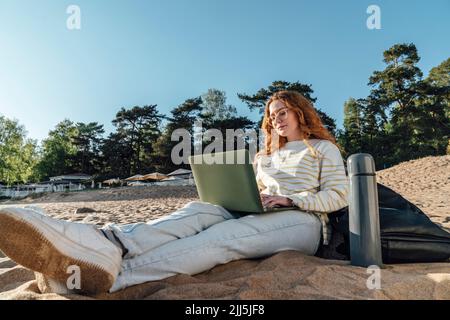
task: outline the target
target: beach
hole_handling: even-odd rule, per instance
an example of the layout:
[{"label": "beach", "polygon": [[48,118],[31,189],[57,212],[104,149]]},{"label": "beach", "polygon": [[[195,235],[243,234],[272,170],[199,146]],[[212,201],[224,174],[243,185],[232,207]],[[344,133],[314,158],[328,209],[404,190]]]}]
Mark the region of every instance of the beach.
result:
[{"label": "beach", "polygon": [[[151,282],[131,287],[113,294],[101,294],[96,296],[74,295],[60,295],[52,293],[41,293],[34,272],[16,264],[0,252],[0,299],[450,299],[450,262],[387,265],[381,271],[381,289],[368,289],[367,280],[370,275],[365,268],[354,267],[346,260],[339,260],[338,256],[327,259],[307,256],[295,251],[285,251],[263,259],[241,260],[228,263],[196,275],[178,275],[164,280]],[[179,209],[189,202],[199,200],[195,186],[139,186],[64,193],[51,193],[35,198],[30,197],[16,202],[11,201],[1,202],[0,206],[34,206],[43,210],[51,217],[101,226],[109,223],[121,223],[144,222],[164,216]],[[377,173],[377,181],[399,193],[418,207],[434,222],[450,233],[450,155],[408,161]]]}]

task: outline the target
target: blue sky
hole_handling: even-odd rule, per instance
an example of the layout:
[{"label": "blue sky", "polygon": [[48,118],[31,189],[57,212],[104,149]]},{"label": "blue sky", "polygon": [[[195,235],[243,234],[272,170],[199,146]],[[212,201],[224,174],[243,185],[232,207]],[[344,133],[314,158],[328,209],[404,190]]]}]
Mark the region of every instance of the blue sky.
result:
[{"label": "blue sky", "polygon": [[[129,108],[136,105],[157,104],[161,113],[167,113],[188,98],[196,97],[206,92],[209,87],[226,91],[229,103],[236,106],[239,113],[257,121],[257,113],[250,113],[246,105],[237,98],[237,93],[253,93],[277,80],[298,81],[312,85],[317,106],[337,120],[338,127],[342,126],[343,104],[350,97],[361,98],[369,94],[368,79],[373,71],[383,69],[382,52],[395,43],[415,43],[421,57],[419,65],[426,75],[430,69],[450,56],[450,0],[423,1],[411,0],[382,1],[348,0],[344,1],[262,0],[131,0],[127,1],[85,0],[58,1],[54,0],[29,1],[19,0],[0,0],[0,114],[17,119],[24,125],[33,139],[43,139],[58,122],[66,118],[76,122],[98,122],[104,124],[107,132],[113,129],[111,121],[121,107]],[[81,30],[70,30],[66,28],[67,8],[72,3],[81,8]],[[381,10],[381,30],[369,30],[366,26],[367,6],[377,4]]]}]

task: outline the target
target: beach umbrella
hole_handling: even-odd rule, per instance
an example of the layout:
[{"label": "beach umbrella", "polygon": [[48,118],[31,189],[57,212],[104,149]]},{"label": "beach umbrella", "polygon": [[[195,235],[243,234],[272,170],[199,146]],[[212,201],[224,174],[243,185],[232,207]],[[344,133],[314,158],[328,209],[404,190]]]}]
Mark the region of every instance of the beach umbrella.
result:
[{"label": "beach umbrella", "polygon": [[166,175],[169,176],[184,175],[189,174],[193,171],[190,170],[184,169],[178,169]]},{"label": "beach umbrella", "polygon": [[125,179],[123,180],[130,181],[136,181],[143,180],[143,175],[138,174],[133,176],[132,176]]},{"label": "beach umbrella", "polygon": [[170,177],[160,180],[163,181],[168,181],[181,180],[185,180],[179,177],[173,176]]},{"label": "beach umbrella", "polygon": [[161,180],[167,178],[167,176],[163,174],[158,172],[154,172],[143,176],[142,179],[145,180],[151,179],[156,180]]}]

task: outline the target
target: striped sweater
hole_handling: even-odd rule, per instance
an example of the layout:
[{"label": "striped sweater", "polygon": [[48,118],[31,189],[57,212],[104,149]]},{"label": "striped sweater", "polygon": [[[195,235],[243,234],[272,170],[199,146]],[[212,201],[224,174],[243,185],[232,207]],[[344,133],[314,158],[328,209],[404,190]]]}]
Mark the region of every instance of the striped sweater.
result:
[{"label": "striped sweater", "polygon": [[349,183],[340,151],[334,144],[327,140],[312,139],[307,140],[316,152],[316,158],[303,141],[290,141],[282,148],[274,152],[270,156],[258,155],[255,162],[256,166],[256,177],[258,186],[263,193],[288,197],[292,200],[294,204],[302,210],[316,214],[322,222],[323,240],[324,245],[329,244],[331,233],[327,213],[336,211],[348,205],[348,199]]}]

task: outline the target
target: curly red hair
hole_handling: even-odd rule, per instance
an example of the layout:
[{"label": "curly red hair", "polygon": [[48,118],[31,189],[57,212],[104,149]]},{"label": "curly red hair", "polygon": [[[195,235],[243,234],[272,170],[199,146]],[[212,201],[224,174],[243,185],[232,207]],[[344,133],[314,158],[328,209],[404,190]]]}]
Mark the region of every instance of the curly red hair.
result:
[{"label": "curly red hair", "polygon": [[[266,103],[265,107],[264,116],[261,128],[265,135],[265,148],[262,152],[267,155],[270,155],[275,150],[283,147],[287,141],[286,137],[279,136],[272,125],[270,119],[270,112],[269,107],[272,102],[279,100],[288,108],[296,112],[303,140],[315,157],[317,156],[316,152],[308,141],[310,139],[322,139],[327,140],[337,145],[336,140],[332,134],[327,130],[311,102],[299,93],[295,91],[279,91],[272,95]],[[273,135],[279,141],[272,141]]]}]

